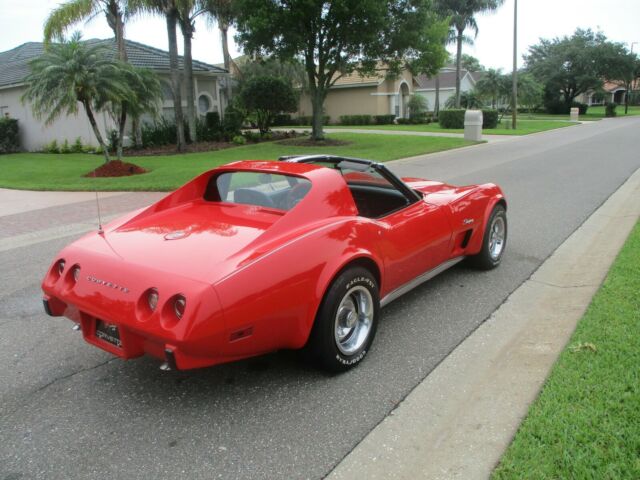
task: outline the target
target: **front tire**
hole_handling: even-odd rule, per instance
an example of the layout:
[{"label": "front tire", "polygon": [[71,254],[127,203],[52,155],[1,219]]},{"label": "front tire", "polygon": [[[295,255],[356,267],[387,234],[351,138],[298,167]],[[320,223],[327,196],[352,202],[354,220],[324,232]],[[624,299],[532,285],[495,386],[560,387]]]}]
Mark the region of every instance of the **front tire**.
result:
[{"label": "front tire", "polygon": [[503,205],[499,204],[494,207],[489,217],[484,234],[482,246],[480,252],[476,255],[469,257],[469,263],[474,267],[485,270],[489,270],[497,267],[500,263],[506,247],[507,237],[507,223],[506,210]]},{"label": "front tire", "polygon": [[318,312],[306,348],[308,356],[323,368],[333,372],[346,371],[361,362],[367,353],[374,339],[380,314],[379,289],[375,278],[367,269],[360,267],[352,267],[343,271],[333,282],[326,293]]}]

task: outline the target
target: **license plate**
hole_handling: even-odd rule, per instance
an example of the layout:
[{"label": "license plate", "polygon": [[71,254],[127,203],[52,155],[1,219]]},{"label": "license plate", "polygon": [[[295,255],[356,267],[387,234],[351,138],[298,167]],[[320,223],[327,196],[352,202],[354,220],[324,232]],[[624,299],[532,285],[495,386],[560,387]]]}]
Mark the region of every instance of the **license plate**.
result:
[{"label": "license plate", "polygon": [[98,319],[96,322],[96,327],[95,336],[100,339],[117,347],[122,348],[122,343],[120,337],[119,331],[117,325],[108,323],[104,321]]}]

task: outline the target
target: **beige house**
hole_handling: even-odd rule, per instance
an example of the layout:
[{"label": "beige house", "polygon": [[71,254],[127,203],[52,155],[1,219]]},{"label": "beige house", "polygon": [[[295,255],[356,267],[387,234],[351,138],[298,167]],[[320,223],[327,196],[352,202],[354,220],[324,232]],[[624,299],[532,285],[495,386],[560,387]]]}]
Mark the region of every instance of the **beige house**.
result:
[{"label": "beige house", "polygon": [[[398,77],[387,77],[385,69],[380,69],[376,75],[364,76],[355,72],[339,78],[329,91],[324,103],[324,111],[330,118],[330,123],[339,123],[341,115],[393,115],[397,118],[407,118],[409,114],[407,104],[410,96],[416,94],[424,96],[427,101],[427,106],[431,111],[435,104],[435,79],[423,75],[415,76],[405,69]],[[439,72],[440,82],[440,102],[441,108],[448,98],[455,94],[455,69],[445,67]],[[462,70],[461,91],[467,91],[474,88],[478,74]],[[313,113],[309,95],[301,95],[297,116],[309,116]]]},{"label": "beige house", "polygon": [[[624,104],[626,100],[627,90],[626,84],[622,82],[604,82],[602,86],[602,91],[598,92],[591,90],[578,96],[576,101],[590,105],[602,105],[606,103],[611,103]],[[640,89],[640,78],[636,78],[631,84],[631,93]]]},{"label": "beige house", "polygon": [[[49,125],[34,116],[30,105],[21,103],[21,97],[25,90],[24,78],[29,74],[29,62],[43,53],[44,47],[41,42],[29,42],[5,52],[0,52],[0,115],[18,119],[22,149],[35,152],[54,140],[61,144],[66,140],[72,144],[78,136],[85,145],[98,145],[83,108],[79,107],[77,115],[62,116]],[[215,111],[222,113],[228,102],[224,95],[225,89],[224,82],[229,81],[227,71],[222,68],[194,60],[193,64],[195,96],[195,105],[199,114],[204,115],[208,112]],[[157,74],[162,84],[163,99],[159,109],[161,115],[171,120],[174,114],[170,77],[168,52],[139,43],[127,40],[126,45],[129,62],[135,66],[149,68]],[[99,112],[96,119],[103,134],[115,128],[115,121],[105,112]],[[103,44],[115,51],[115,42],[111,39],[101,40],[93,39],[85,41],[92,44]],[[183,84],[182,96],[184,109],[186,109],[186,91]],[[154,121],[148,115],[143,121]]]}]

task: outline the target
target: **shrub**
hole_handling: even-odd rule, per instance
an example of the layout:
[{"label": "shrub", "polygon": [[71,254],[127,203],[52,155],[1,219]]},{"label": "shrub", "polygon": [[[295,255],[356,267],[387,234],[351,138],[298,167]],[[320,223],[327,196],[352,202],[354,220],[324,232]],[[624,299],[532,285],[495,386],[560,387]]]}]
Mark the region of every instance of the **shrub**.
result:
[{"label": "shrub", "polygon": [[465,109],[452,109],[450,110],[441,110],[439,114],[439,122],[441,127],[445,129],[460,129],[464,128],[464,119]]},{"label": "shrub", "polygon": [[246,116],[245,112],[239,109],[229,105],[225,111],[222,126],[223,133],[226,138],[232,138],[240,134],[241,129],[244,123]]},{"label": "shrub", "polygon": [[[296,119],[293,120],[293,124],[303,126],[308,126],[312,125],[312,116],[301,116]],[[330,121],[330,116],[323,116],[323,125],[328,125]]]},{"label": "shrub", "polygon": [[492,129],[497,128],[499,115],[497,110],[482,110],[483,118],[483,129]]},{"label": "shrub", "polygon": [[142,143],[144,148],[164,145],[175,144],[177,140],[177,133],[175,123],[170,122],[165,117],[161,117],[152,124],[148,123],[144,123],[141,128]]},{"label": "shrub", "polygon": [[221,128],[221,123],[220,116],[218,112],[207,112],[205,118],[205,122],[204,122],[206,129],[207,129],[213,132],[220,132]]},{"label": "shrub", "polygon": [[616,117],[617,115],[616,111],[617,103],[607,103],[605,107],[605,117]]},{"label": "shrub", "polygon": [[60,153],[63,154],[68,154],[72,153],[72,151],[70,147],[67,139],[65,139],[61,147],[60,148]]},{"label": "shrub", "polygon": [[572,107],[575,108],[579,108],[579,115],[584,115],[586,114],[588,109],[588,105],[584,103],[574,101],[572,104]]},{"label": "shrub", "polygon": [[243,134],[246,140],[252,142],[256,143],[260,141],[262,138],[261,134],[257,132],[247,131],[246,130]]},{"label": "shrub", "polygon": [[71,152],[74,153],[83,153],[83,147],[84,149],[82,142],[81,137],[77,137],[74,143],[71,147]]},{"label": "shrub", "polygon": [[395,119],[395,115],[391,114],[392,115],[377,115],[372,118],[374,118],[375,124],[382,125],[389,124],[393,124]]},{"label": "shrub", "polygon": [[297,98],[296,93],[290,82],[278,76],[270,75],[260,75],[244,80],[237,98],[243,108],[254,115],[257,126],[261,133],[265,133],[269,130],[276,115],[282,112],[294,112],[297,108]]},{"label": "shrub", "polygon": [[54,154],[58,154],[60,153],[60,149],[58,145],[57,140],[53,139],[51,142],[44,146],[44,152],[47,153]]},{"label": "shrub", "polygon": [[247,142],[246,138],[243,136],[241,135],[237,135],[233,137],[232,142],[237,145],[245,145]]},{"label": "shrub", "polygon": [[17,152],[20,148],[18,120],[6,117],[0,119],[0,154],[5,153]]},{"label": "shrub", "polygon": [[423,96],[419,94],[413,94],[410,98],[407,104],[409,111],[409,118],[417,120],[423,118],[426,116],[428,105],[427,99]]},{"label": "shrub", "polygon": [[340,123],[343,125],[368,125],[372,123],[372,115],[344,115],[340,117]]},{"label": "shrub", "polygon": [[273,121],[273,125],[276,126],[281,126],[292,125],[293,122],[290,114],[282,114],[282,113],[274,116]]},{"label": "shrub", "polygon": [[[442,110],[439,115],[440,126],[445,129],[464,129],[464,118],[466,110],[460,109],[456,109],[454,110]],[[483,129],[492,129],[497,127],[499,114],[497,110],[490,110],[482,110],[483,118]]]}]

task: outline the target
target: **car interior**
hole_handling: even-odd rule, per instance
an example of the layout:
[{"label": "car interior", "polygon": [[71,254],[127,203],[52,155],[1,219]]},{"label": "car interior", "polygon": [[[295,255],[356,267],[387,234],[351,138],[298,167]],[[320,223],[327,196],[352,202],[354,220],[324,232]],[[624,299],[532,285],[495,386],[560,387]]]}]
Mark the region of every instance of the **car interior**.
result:
[{"label": "car interior", "polygon": [[[308,180],[288,175],[247,172],[227,172],[212,178],[207,187],[204,198],[209,201],[222,201],[288,211],[299,203],[310,190],[311,184]],[[360,216],[368,218],[381,218],[412,203],[410,199],[386,178],[369,165],[365,165],[344,161],[338,163],[318,161],[313,163],[336,170],[343,176],[352,195]]]}]

